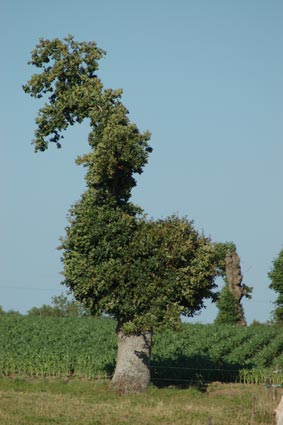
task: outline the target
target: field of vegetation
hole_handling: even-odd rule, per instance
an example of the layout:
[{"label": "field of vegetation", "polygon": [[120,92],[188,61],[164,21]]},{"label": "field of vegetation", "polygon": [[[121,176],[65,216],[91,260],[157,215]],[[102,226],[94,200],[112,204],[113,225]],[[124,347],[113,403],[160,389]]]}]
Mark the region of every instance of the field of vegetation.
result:
[{"label": "field of vegetation", "polygon": [[[159,387],[171,386],[186,387],[193,385],[202,388],[212,381],[265,384],[267,379],[272,383],[283,384],[283,372],[274,373],[275,369],[283,369],[283,348],[282,327],[272,325],[254,325],[247,327],[239,327],[228,325],[217,325],[183,324],[179,332],[166,331],[155,333],[151,365],[152,383]],[[115,322],[107,318],[63,318],[16,316],[5,315],[0,320],[0,372],[1,376],[58,377],[68,377],[92,379],[109,379],[114,371],[117,346],[116,347]]]}]

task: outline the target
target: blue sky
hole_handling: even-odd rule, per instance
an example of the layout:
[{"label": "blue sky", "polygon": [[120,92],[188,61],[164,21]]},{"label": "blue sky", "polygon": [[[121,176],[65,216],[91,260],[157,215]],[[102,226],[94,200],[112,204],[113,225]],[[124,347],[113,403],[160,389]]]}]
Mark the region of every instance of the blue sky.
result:
[{"label": "blue sky", "polygon": [[[282,192],[283,170],[282,120],[283,92],[283,3],[279,0],[175,0],[151,0],[59,1],[11,0],[0,4],[0,25],[2,65],[0,69],[1,99],[0,106],[1,118],[0,193],[1,199],[0,220],[1,232],[0,255],[0,304],[5,309],[14,309],[25,312],[33,306],[40,306],[65,290],[60,284],[60,252],[56,250],[59,237],[64,234],[68,209],[79,197],[84,188],[83,170],[73,163],[77,155],[88,151],[87,139],[88,129],[86,124],[72,128],[67,132],[61,151],[52,146],[46,153],[34,154],[31,143],[35,126],[34,119],[40,105],[24,93],[21,87],[34,71],[27,63],[31,52],[40,37],[53,38],[73,34],[78,41],[94,41],[108,53],[101,63],[99,76],[107,87],[124,89],[123,101],[129,110],[131,118],[141,130],[151,130],[154,150],[133,194],[134,201],[142,206],[150,217],[164,217],[175,212],[193,219],[197,228],[216,241],[235,241],[241,260],[245,283],[254,287],[253,299],[243,302],[248,323],[254,320],[265,321],[269,319],[275,295],[268,287],[267,273],[283,245],[283,201]],[[216,315],[216,307],[208,303],[207,309],[193,321],[212,322]]]}]

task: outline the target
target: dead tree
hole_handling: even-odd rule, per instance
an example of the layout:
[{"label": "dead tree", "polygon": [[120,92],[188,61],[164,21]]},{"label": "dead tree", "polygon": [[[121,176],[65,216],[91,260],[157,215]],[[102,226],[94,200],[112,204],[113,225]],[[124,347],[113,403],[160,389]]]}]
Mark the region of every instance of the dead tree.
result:
[{"label": "dead tree", "polygon": [[241,306],[241,301],[244,296],[249,297],[250,291],[251,293],[251,288],[247,287],[246,285],[242,284],[243,277],[240,264],[240,259],[236,251],[231,252],[227,252],[225,259],[225,267],[227,282],[229,290],[232,294],[236,300],[238,304],[239,320],[236,324],[246,326],[246,322],[242,305]]}]

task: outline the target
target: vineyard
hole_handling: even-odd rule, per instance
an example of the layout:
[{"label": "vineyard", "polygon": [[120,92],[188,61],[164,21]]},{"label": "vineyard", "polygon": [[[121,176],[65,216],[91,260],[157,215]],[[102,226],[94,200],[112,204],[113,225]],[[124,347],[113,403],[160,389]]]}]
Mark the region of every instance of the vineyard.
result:
[{"label": "vineyard", "polygon": [[[229,382],[264,383],[268,377],[271,383],[283,384],[283,372],[274,373],[275,368],[283,369],[283,336],[281,327],[266,325],[256,325],[245,327],[190,324],[183,324],[180,332],[164,331],[155,334],[151,365],[152,382],[158,386],[172,385],[185,386],[192,384],[203,384],[214,381]],[[42,377],[51,376],[57,377],[72,376],[90,379],[108,379],[112,374],[115,366],[116,348],[115,322],[107,318],[42,318],[5,316],[0,319],[0,369],[2,376],[19,375],[38,376]]]}]

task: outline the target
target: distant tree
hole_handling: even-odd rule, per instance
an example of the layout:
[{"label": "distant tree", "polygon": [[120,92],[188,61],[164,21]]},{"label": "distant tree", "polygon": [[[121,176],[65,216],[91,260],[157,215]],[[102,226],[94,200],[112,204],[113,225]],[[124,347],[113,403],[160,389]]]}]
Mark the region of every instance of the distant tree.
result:
[{"label": "distant tree", "polygon": [[61,295],[52,297],[52,303],[54,311],[57,312],[57,316],[60,317],[77,317],[88,316],[90,315],[90,311],[85,308],[82,304],[75,300],[70,300],[66,295],[62,294]]},{"label": "distant tree", "polygon": [[16,310],[12,309],[10,309],[4,313],[7,315],[12,316],[22,316],[20,312]]},{"label": "distant tree", "polygon": [[241,272],[240,259],[236,250],[236,245],[232,242],[228,242],[224,243],[216,243],[216,250],[218,262],[218,273],[224,279],[225,284],[217,300],[217,306],[219,310],[215,323],[225,323],[241,325],[246,325],[243,307],[241,301],[243,297],[251,298],[252,288],[242,283],[243,277]]},{"label": "distant tree", "polygon": [[54,308],[50,305],[44,304],[40,307],[32,307],[29,311],[28,309],[27,315],[29,316],[38,317],[36,316],[43,317],[55,317],[56,315],[54,311]]},{"label": "distant tree", "polygon": [[52,297],[52,305],[47,305],[45,304],[40,307],[34,307],[29,310],[27,314],[30,316],[51,317],[78,317],[87,316],[91,313],[81,304],[74,300],[69,300],[67,296],[63,294]]},{"label": "distant tree", "polygon": [[140,132],[135,124],[130,122],[127,110],[121,101],[121,90],[104,89],[101,80],[97,77],[98,61],[105,53],[93,43],[77,42],[70,36],[62,41],[57,39],[51,41],[41,39],[32,54],[31,64],[39,68],[40,73],[34,75],[24,87],[25,91],[37,99],[48,93],[48,102],[40,110],[36,121],[37,125],[34,142],[36,152],[46,150],[51,142],[61,147],[62,132],[70,125],[88,118],[91,128],[89,138],[90,152],[76,160],[87,169],[86,177],[87,189],[71,209],[66,234],[62,241],[65,284],[72,292],[75,298],[93,312],[106,313],[117,319],[118,351],[116,367],[113,379],[114,386],[123,392],[142,391],[147,387],[150,378],[149,365],[153,329],[163,326],[177,327],[181,314],[191,316],[203,307],[203,300],[212,296],[216,273],[215,252],[210,240],[195,230],[192,223],[185,218],[171,217],[161,220],[147,220],[139,207],[130,202],[132,188],[136,185],[135,175],[141,174],[152,149],[148,143],[150,134]]},{"label": "distant tree", "polygon": [[271,281],[269,288],[273,290],[278,294],[277,298],[275,302],[276,307],[273,312],[273,318],[276,323],[281,324],[283,323],[283,250],[282,248],[277,257],[273,262],[272,270],[268,274],[268,276]]},{"label": "distant tree", "polygon": [[2,306],[0,306],[0,317],[7,315],[12,316],[21,316],[21,313],[18,311],[11,309],[7,311],[4,310]]}]

